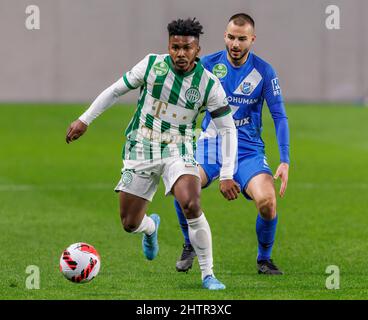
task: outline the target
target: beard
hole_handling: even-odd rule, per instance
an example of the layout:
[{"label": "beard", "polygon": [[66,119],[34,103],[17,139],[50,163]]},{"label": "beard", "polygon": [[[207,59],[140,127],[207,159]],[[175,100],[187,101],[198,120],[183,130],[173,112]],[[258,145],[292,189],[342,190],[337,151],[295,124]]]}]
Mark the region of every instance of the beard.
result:
[{"label": "beard", "polygon": [[249,49],[245,49],[242,51],[238,51],[236,52],[241,53],[237,56],[233,56],[233,52],[231,50],[227,45],[226,48],[229,55],[233,61],[238,61],[242,60],[245,55],[249,52]]}]

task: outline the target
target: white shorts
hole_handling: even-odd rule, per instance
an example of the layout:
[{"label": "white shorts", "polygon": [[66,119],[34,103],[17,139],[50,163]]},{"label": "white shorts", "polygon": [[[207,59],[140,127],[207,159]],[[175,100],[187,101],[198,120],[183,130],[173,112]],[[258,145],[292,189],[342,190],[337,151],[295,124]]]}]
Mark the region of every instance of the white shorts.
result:
[{"label": "white shorts", "polygon": [[157,190],[161,175],[165,186],[165,195],[169,195],[174,184],[180,176],[187,174],[196,176],[200,178],[198,165],[194,159],[185,160],[179,156],[153,160],[124,160],[121,178],[115,189],[116,192],[123,191],[138,196],[147,200],[152,201],[154,195]]}]

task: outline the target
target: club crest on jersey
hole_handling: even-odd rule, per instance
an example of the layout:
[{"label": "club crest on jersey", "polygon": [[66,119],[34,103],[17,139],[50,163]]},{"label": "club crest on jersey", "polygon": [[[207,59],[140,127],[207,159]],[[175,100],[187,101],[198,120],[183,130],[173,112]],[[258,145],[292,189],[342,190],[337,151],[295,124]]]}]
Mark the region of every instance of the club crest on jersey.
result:
[{"label": "club crest on jersey", "polygon": [[122,174],[122,181],[125,186],[129,185],[132,181],[133,180],[133,176],[131,172],[127,171],[124,171]]},{"label": "club crest on jersey", "polygon": [[165,61],[156,63],[153,67],[154,73],[158,76],[163,76],[167,74],[169,70],[169,68]]},{"label": "club crest on jersey", "polygon": [[244,81],[241,85],[241,89],[242,93],[244,93],[246,95],[250,94],[253,90],[253,87],[251,82]]},{"label": "club crest on jersey", "polygon": [[185,93],[185,97],[189,102],[194,103],[198,102],[200,100],[201,96],[201,95],[198,89],[194,87],[190,87],[192,88],[187,89]]},{"label": "club crest on jersey", "polygon": [[260,73],[254,68],[253,69],[242,81],[241,81],[239,86],[237,88],[233,93],[239,95],[241,95],[250,96],[261,82],[262,81],[262,77]]},{"label": "club crest on jersey", "polygon": [[220,79],[226,76],[227,74],[227,68],[225,64],[220,63],[218,64],[217,64],[213,67],[212,72],[216,77]]}]

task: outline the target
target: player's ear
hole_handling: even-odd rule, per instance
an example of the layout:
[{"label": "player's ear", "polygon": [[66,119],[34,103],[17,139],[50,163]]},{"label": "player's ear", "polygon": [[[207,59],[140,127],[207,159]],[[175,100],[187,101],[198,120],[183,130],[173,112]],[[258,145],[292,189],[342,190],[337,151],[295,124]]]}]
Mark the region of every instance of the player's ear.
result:
[{"label": "player's ear", "polygon": [[198,56],[201,50],[201,48],[198,44],[197,51],[197,56]]},{"label": "player's ear", "polygon": [[256,39],[256,35],[254,34],[253,33],[252,39],[252,43],[254,43]]},{"label": "player's ear", "polygon": [[168,49],[170,52],[171,44],[171,36],[169,36],[168,45]]}]

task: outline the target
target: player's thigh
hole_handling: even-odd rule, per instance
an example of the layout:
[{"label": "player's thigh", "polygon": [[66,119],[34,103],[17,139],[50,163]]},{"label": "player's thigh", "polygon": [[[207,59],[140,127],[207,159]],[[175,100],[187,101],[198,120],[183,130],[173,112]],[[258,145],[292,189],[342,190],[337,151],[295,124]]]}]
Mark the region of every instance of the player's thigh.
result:
[{"label": "player's thigh", "polygon": [[197,218],[200,214],[200,201],[201,183],[198,165],[194,159],[191,159],[189,155],[187,158],[175,157],[165,160],[164,170],[162,175],[166,190],[166,194],[173,194],[183,210],[184,216],[188,218]]},{"label": "player's thigh", "polygon": [[199,164],[199,168],[202,188],[207,187],[214,180],[218,178],[220,170],[220,168],[216,146],[216,139],[199,139],[197,143],[195,158],[196,162]]},{"label": "player's thigh", "polygon": [[269,205],[276,206],[276,195],[273,177],[267,173],[261,173],[252,177],[247,186],[245,191],[254,201],[257,207],[261,206],[265,203]]},{"label": "player's thigh", "polygon": [[203,188],[203,187],[207,186],[208,182],[208,178],[207,175],[201,165],[199,165],[199,171],[201,183],[201,187]]},{"label": "player's thigh", "polygon": [[234,176],[234,180],[240,185],[243,195],[249,200],[253,200],[258,199],[258,196],[262,195],[263,189],[264,186],[268,190],[273,184],[272,172],[267,163],[264,154],[260,153],[240,158],[237,163],[237,168],[236,172]]},{"label": "player's thigh", "polygon": [[[184,176],[189,175],[183,181],[194,181],[194,183],[199,184],[200,189],[200,178],[199,167],[197,163],[192,156],[188,155],[187,157],[183,157],[179,156],[171,157],[163,160],[162,175],[163,180],[165,187],[165,195],[174,194],[174,191],[177,190],[178,181]],[[183,185],[186,183],[182,182],[184,183],[179,183],[179,185]]]},{"label": "player's thigh", "polygon": [[115,188],[115,192],[120,192],[120,214],[124,227],[127,225],[131,227],[140,222],[146,212],[147,204],[148,202],[152,201],[154,194],[156,193],[159,182],[160,163],[159,165],[149,161],[124,160],[124,166],[120,180]]},{"label": "player's thigh", "polygon": [[160,178],[161,170],[161,165],[160,161],[148,161],[128,160],[124,160],[124,167],[122,171],[121,178],[116,187],[115,188],[116,192],[122,191],[139,197],[147,200],[151,202],[155,193],[156,193]]}]

